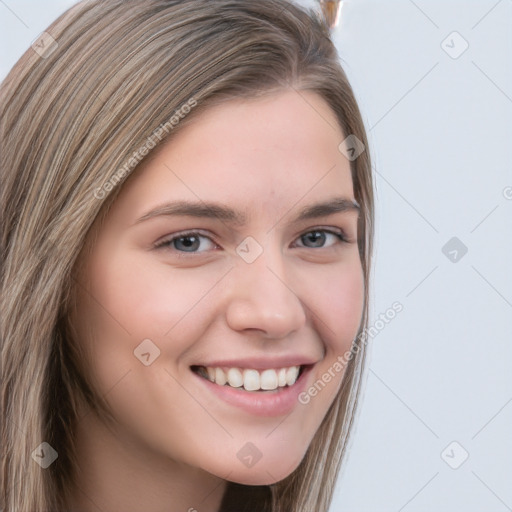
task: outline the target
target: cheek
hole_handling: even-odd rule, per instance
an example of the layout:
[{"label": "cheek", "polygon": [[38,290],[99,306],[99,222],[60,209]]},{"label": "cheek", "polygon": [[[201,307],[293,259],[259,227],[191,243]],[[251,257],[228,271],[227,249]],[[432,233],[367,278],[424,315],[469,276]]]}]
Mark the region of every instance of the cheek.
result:
[{"label": "cheek", "polygon": [[115,329],[124,337],[128,334],[134,343],[146,338],[160,338],[172,335],[173,331],[180,331],[180,338],[190,323],[189,319],[194,316],[194,311],[217,281],[219,276],[207,272],[173,269],[160,263],[127,255],[122,259],[117,259],[115,265],[104,258],[99,258],[91,264],[90,275],[94,277],[90,284],[89,292],[97,303],[100,317],[97,323],[100,332]]},{"label": "cheek", "polygon": [[330,355],[338,355],[348,349],[357,333],[362,316],[364,301],[364,281],[361,264],[358,259],[354,259],[344,262],[332,269],[319,275],[314,276],[310,286],[311,308],[315,315],[317,329],[321,333],[326,349],[326,357]]},{"label": "cheek", "polygon": [[336,271],[322,277],[318,276],[311,288],[311,305],[316,318],[315,323],[317,332],[321,335],[325,350],[324,359],[317,365],[310,381],[310,387],[306,389],[300,398],[301,404],[305,405],[309,411],[308,416],[311,420],[310,431],[316,430],[323,419],[329,407],[335,398],[340,388],[348,361],[347,355],[351,349],[352,343],[359,329],[363,311],[364,301],[364,279],[359,259],[339,266]]},{"label": "cheek", "polygon": [[117,256],[112,249],[102,251],[98,250],[88,269],[89,282],[84,283],[84,289],[79,306],[80,314],[76,320],[79,338],[89,353],[92,377],[102,394],[111,389],[113,385],[129,371],[132,379],[144,368],[133,352],[145,340],[149,339],[160,352],[159,357],[156,361],[176,364],[205,329],[211,317],[209,293],[222,276],[223,269],[193,269],[173,269],[158,262],[130,255],[129,250]]}]

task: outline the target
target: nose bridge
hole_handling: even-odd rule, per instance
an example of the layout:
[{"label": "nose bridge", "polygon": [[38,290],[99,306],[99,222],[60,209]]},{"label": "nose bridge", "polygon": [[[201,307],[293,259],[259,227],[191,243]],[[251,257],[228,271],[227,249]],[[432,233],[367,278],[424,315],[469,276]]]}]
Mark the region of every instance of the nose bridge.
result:
[{"label": "nose bridge", "polygon": [[290,285],[288,277],[287,279],[285,264],[283,256],[277,249],[271,247],[271,242],[266,244],[260,255],[252,262],[240,262],[240,273],[247,282],[256,292],[259,287],[263,291],[270,288],[275,289],[274,292],[281,290],[285,287],[291,294],[291,290],[285,285]]},{"label": "nose bridge", "polygon": [[[306,317],[301,298],[297,296],[289,277],[290,273],[286,271],[286,263],[285,258],[277,244],[272,244],[272,237],[267,237],[264,246],[257,247],[253,241],[249,240],[246,247],[243,242],[237,250],[240,258],[237,262],[234,278],[234,284],[228,306],[227,315],[228,322],[232,328],[237,330],[250,329],[258,329],[264,332],[267,337],[281,338],[293,331],[298,330],[305,322]],[[251,258],[244,258],[252,252]]]}]

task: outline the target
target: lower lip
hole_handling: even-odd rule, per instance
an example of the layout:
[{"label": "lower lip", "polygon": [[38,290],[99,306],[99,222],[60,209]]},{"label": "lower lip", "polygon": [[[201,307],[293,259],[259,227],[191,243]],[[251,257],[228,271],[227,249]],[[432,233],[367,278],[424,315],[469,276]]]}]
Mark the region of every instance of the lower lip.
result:
[{"label": "lower lip", "polygon": [[227,403],[239,408],[252,415],[271,417],[286,415],[292,412],[299,403],[298,397],[306,386],[307,381],[307,377],[313,366],[306,366],[293,386],[288,386],[271,391],[245,391],[239,388],[234,388],[227,385],[221,386],[210,381],[194,372],[192,372],[210,391]]}]

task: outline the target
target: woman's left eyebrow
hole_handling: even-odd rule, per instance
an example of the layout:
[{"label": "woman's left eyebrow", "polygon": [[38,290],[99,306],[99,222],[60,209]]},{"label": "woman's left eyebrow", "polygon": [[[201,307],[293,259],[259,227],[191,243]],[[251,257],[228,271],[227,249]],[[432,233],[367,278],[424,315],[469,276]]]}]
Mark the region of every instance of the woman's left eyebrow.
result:
[{"label": "woman's left eyebrow", "polygon": [[[209,202],[176,201],[163,204],[149,211],[139,218],[135,223],[136,224],[155,217],[162,216],[190,216],[198,218],[214,218],[230,224],[241,226],[247,224],[248,217],[244,212],[238,211],[219,203]],[[356,200],[342,197],[336,197],[326,201],[314,203],[301,209],[295,220],[295,222],[351,211],[360,211],[360,207]]]},{"label": "woman's left eyebrow", "polygon": [[337,197],[325,202],[317,203],[304,207],[300,212],[296,219],[297,222],[304,220],[327,216],[332,214],[350,211],[360,211],[360,206],[355,199],[349,199],[341,197]]}]

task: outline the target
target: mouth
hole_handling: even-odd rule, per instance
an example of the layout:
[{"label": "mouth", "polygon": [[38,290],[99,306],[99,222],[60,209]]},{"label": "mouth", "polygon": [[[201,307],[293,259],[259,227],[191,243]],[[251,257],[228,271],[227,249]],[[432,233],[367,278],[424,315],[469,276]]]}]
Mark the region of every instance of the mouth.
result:
[{"label": "mouth", "polygon": [[249,368],[229,367],[209,367],[194,365],[190,369],[199,376],[218,386],[227,387],[251,393],[261,393],[266,394],[279,392],[294,385],[299,379],[303,373],[314,365],[307,365],[293,366],[278,368],[271,368],[260,370]]}]

